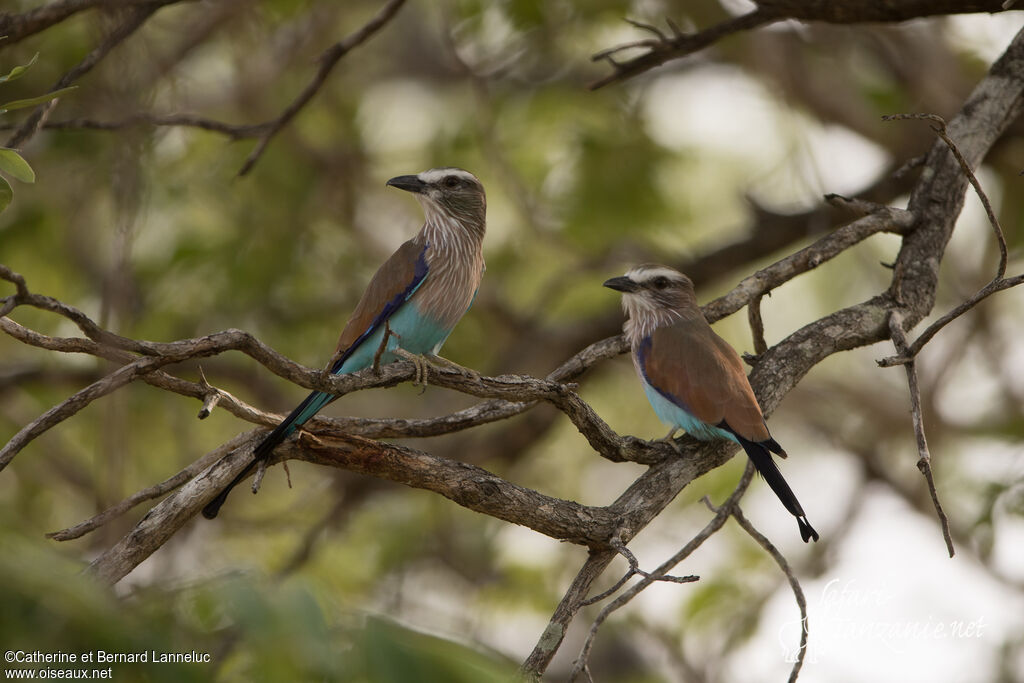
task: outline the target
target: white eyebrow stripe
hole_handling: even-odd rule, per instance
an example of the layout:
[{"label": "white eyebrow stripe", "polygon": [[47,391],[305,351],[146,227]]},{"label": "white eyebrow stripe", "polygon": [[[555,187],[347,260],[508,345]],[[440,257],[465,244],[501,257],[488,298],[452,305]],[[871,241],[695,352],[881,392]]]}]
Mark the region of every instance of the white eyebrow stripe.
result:
[{"label": "white eyebrow stripe", "polygon": [[418,178],[425,183],[435,183],[448,176],[455,176],[478,183],[480,182],[473,174],[461,169],[450,167],[443,167],[428,170],[418,174]]},{"label": "white eyebrow stripe", "polygon": [[626,273],[626,277],[638,283],[652,280],[658,277],[664,277],[670,280],[678,281],[682,281],[682,274],[672,269],[665,267],[657,267],[653,268],[643,266],[639,266],[632,269]]}]

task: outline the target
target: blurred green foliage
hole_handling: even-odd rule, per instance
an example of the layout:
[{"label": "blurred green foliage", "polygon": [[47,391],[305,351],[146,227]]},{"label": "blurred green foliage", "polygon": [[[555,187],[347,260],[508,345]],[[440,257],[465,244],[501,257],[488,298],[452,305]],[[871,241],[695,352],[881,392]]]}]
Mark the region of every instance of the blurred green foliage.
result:
[{"label": "blurred green foliage", "polygon": [[[8,532],[3,532],[0,560],[0,598],[5,610],[0,622],[0,640],[6,653],[77,654],[77,662],[4,662],[0,671],[53,669],[84,670],[113,668],[113,680],[157,682],[210,680],[272,682],[288,680],[321,680],[384,683],[404,683],[410,681],[468,683],[509,680],[516,667],[494,654],[414,630],[380,616],[344,610],[345,618],[329,617],[313,592],[299,583],[282,587],[259,575],[236,575],[176,588],[145,588],[120,596],[81,573],[75,562]],[[196,654],[197,662],[159,662],[160,657]],[[142,663],[110,661],[112,655],[142,655]],[[92,653],[92,663],[81,660],[84,653]]]}]

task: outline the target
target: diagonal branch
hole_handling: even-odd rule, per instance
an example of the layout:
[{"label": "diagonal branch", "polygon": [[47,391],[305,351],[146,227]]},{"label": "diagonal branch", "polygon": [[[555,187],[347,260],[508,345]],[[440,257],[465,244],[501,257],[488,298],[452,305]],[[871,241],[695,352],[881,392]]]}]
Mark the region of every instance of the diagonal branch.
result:
[{"label": "diagonal branch", "polygon": [[[257,143],[238,172],[239,176],[247,175],[260,158],[273,138],[299,114],[324,86],[332,70],[345,55],[368,40],[391,20],[406,0],[389,0],[368,22],[348,36],[327,48],[320,56],[318,68],[312,79],[282,112],[274,119],[254,124],[232,124],[199,116],[184,114],[163,115],[148,113],[138,113],[116,121],[101,121],[85,118],[56,122],[48,125],[45,120],[54,103],[41,104],[15,131],[5,146],[20,147],[40,128],[63,129],[117,130],[142,124],[158,126],[176,126],[193,127],[224,134],[233,140],[257,137]],[[36,17],[0,15],[0,28],[6,20],[9,24],[24,27],[19,34],[23,36],[41,30],[75,12],[99,5],[129,7],[129,13],[123,24],[116,29],[78,65],[63,76],[51,90],[66,87],[89,71],[117,45],[133,33],[160,7],[185,0],[115,0],[101,3],[97,0],[68,0],[38,9],[49,11]]]},{"label": "diagonal branch", "polygon": [[613,612],[625,606],[644,590],[657,581],[694,552],[709,538],[720,529],[737,508],[738,503],[752,480],[754,469],[753,464],[748,461],[746,468],[737,486],[720,508],[714,511],[715,515],[702,530],[653,572],[631,587],[602,609],[591,625],[588,635],[568,679],[573,682],[585,669],[593,643],[600,627]]},{"label": "diagonal branch", "polygon": [[191,0],[109,0],[58,0],[19,14],[8,12],[0,12],[0,35],[4,36],[4,40],[0,42],[0,50],[16,43],[32,35],[42,32],[76,14],[91,9],[98,8],[107,9],[170,4]]},{"label": "diagonal branch", "polygon": [[157,498],[181,486],[218,460],[236,448],[251,440],[253,432],[245,432],[203,456],[170,478],[153,486],[135,493],[91,518],[69,528],[46,534],[49,538],[59,541],[66,541],[76,539],[119,517],[140,503]]},{"label": "diagonal branch", "polygon": [[[142,26],[157,10],[166,5],[175,3],[182,0],[152,0],[131,5],[125,13],[125,19],[112,31],[88,54],[74,67],[67,72],[55,83],[50,92],[56,91],[69,86],[90,71],[116,47]],[[11,148],[18,148],[25,144],[39,129],[56,104],[57,100],[52,100],[38,106],[15,131],[4,146]]]},{"label": "diagonal branch", "polygon": [[1000,256],[995,276],[988,284],[969,298],[931,324],[913,343],[904,345],[901,355],[884,359],[878,362],[883,367],[912,362],[928,342],[944,327],[992,294],[1017,285],[1024,281],[1024,275],[1008,278],[1004,277],[1008,262],[1008,251],[1005,236],[991,203],[971,167],[954,141],[949,137],[945,120],[935,114],[897,114],[883,117],[883,120],[895,120],[918,119],[929,120],[936,124],[932,128],[949,149],[956,159],[964,175],[973,187],[983,206],[995,237]]},{"label": "diagonal branch", "polygon": [[[707,29],[691,34],[683,34],[675,32],[672,38],[667,38],[659,33],[657,38],[628,43],[603,50],[592,55],[592,61],[606,61],[614,67],[612,73],[591,83],[588,89],[595,90],[612,83],[625,80],[668,62],[699,51],[729,35],[769,24],[784,18],[772,11],[759,7],[749,13],[731,18]],[[613,56],[622,51],[639,47],[648,48],[648,52],[625,62],[617,62]]]},{"label": "diagonal branch", "polygon": [[161,358],[148,357],[139,359],[122,367],[78,392],[59,404],[50,409],[24,427],[0,449],[0,471],[2,471],[21,450],[33,440],[51,428],[71,417],[95,400],[107,395],[131,382],[135,379],[164,365],[175,362],[174,358],[167,357]]},{"label": "diagonal branch", "polygon": [[349,52],[363,43],[390,21],[402,6],[406,0],[389,0],[373,18],[359,29],[323,52],[319,59],[320,64],[314,77],[299,94],[277,118],[258,126],[262,131],[256,146],[247,158],[237,175],[241,176],[247,175],[262,155],[272,138],[293,119],[320,90],[338,61]]}]

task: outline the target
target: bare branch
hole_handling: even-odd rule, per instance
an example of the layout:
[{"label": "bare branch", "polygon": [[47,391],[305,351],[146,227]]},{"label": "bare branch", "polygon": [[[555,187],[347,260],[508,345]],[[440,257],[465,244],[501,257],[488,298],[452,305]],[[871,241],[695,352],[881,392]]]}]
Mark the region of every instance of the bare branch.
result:
[{"label": "bare branch", "polygon": [[[935,486],[931,468],[931,460],[924,429],[919,387],[915,361],[911,360],[903,364],[907,375],[910,395],[913,426],[919,455],[917,467],[925,477],[936,513],[939,520],[949,555],[952,559],[955,553],[949,526],[949,521],[941,506]],[[907,351],[907,342],[903,328],[903,316],[897,309],[890,313],[889,326],[892,339],[898,353],[905,355]]]},{"label": "bare branch", "polygon": [[1006,278],[994,280],[973,295],[929,325],[914,342],[906,347],[904,352],[899,355],[884,358],[878,361],[880,367],[889,367],[912,362],[928,342],[944,327],[974,307],[992,294],[1017,286],[1024,283],[1024,274]]},{"label": "bare branch", "polygon": [[948,135],[946,121],[940,116],[933,114],[897,114],[882,117],[884,121],[914,119],[919,119],[931,121],[937,125],[931,127],[948,147],[955,157],[965,175],[971,184],[983,205],[996,239],[1000,255],[999,265],[994,279],[998,280],[1005,275],[1008,259],[1007,246],[1003,231],[989,199],[980,184],[975,174],[955,143]]},{"label": "bare branch", "polygon": [[814,269],[870,236],[882,232],[904,234],[914,227],[915,219],[913,214],[905,210],[888,207],[880,207],[875,211],[838,229],[808,246],[747,277],[728,293],[703,306],[704,313],[709,322],[714,322],[737,311],[745,305],[801,274]]},{"label": "bare branch", "polygon": [[23,428],[0,449],[0,472],[4,469],[19,452],[34,439],[56,425],[75,414],[95,400],[109,394],[140,376],[169,363],[175,362],[173,358],[143,358],[122,367],[75,394],[31,422]]},{"label": "bare branch", "polygon": [[996,240],[1000,256],[996,274],[988,284],[968,299],[930,325],[913,343],[905,346],[905,353],[880,360],[879,365],[885,367],[912,362],[928,342],[944,327],[992,294],[1017,285],[1024,281],[1024,276],[1004,278],[1008,260],[1008,252],[1004,234],[991,203],[970,166],[958,147],[948,134],[945,120],[941,117],[933,114],[898,114],[883,117],[883,120],[897,120],[918,119],[931,121],[937,125],[931,127],[953,154],[963,173],[973,187],[984,207]]},{"label": "bare branch", "polygon": [[[619,533],[620,519],[607,508],[595,508],[551,497],[504,480],[474,465],[435,456],[423,451],[348,435],[326,438],[302,431],[297,439],[282,444],[275,453],[275,459],[295,458],[372,475],[376,477],[435,492],[464,507],[531,528],[552,537],[594,547],[606,547],[610,539]],[[93,562],[89,569],[105,581],[116,582],[159,548],[241,471],[247,466],[251,458],[247,444],[253,440],[251,432],[245,441],[199,474],[155,507],[120,541]]]},{"label": "bare branch", "polygon": [[[175,3],[182,0],[152,0],[148,2],[132,4],[126,12],[124,21],[109,34],[87,55],[74,67],[63,75],[49,91],[52,92],[69,86],[90,71],[118,45],[129,37],[145,23],[157,10],[166,5]],[[35,133],[55,106],[57,100],[51,100],[38,106],[15,131],[4,146],[11,148],[18,148],[27,142]]]},{"label": "bare branch", "polygon": [[586,561],[565,593],[534,648],[521,667],[519,672],[530,679],[539,679],[561,645],[569,625],[585,601],[588,592],[592,584],[604,571],[616,554],[613,549],[597,550],[592,549]]},{"label": "bare branch", "polygon": [[135,493],[97,515],[72,527],[47,534],[48,537],[58,541],[66,541],[78,538],[100,527],[125,513],[140,503],[157,498],[181,486],[228,453],[252,439],[254,432],[250,431],[239,435],[194,462],[170,478],[153,486]]},{"label": "bare branch", "polygon": [[[589,89],[595,90],[609,84],[630,78],[667,62],[699,51],[727,36],[741,31],[748,30],[785,18],[759,7],[749,13],[735,17],[693,34],[681,34],[673,28],[673,38],[666,38],[659,33],[659,38],[632,42],[603,50],[592,55],[592,61],[608,61],[613,67],[613,73],[589,84]],[[613,59],[613,55],[625,50],[638,47],[649,48],[649,51],[626,62],[618,62]],[[649,30],[653,28],[643,25]]]},{"label": "bare branch", "polygon": [[261,156],[272,138],[294,118],[318,92],[326,81],[328,76],[340,59],[353,49],[363,43],[384,26],[398,11],[406,0],[389,0],[385,6],[368,22],[358,30],[333,45],[321,54],[319,67],[314,77],[301,92],[277,118],[262,125],[263,129],[256,146],[247,158],[237,175],[241,176],[248,174]]},{"label": "bare branch", "polygon": [[760,307],[762,295],[759,295],[747,304],[748,312],[748,321],[751,329],[755,355],[760,355],[767,351],[767,345],[764,334],[764,326]]},{"label": "bare branch", "polygon": [[[41,127],[48,130],[86,130],[115,131],[142,125],[148,125],[158,127],[190,127],[223,134],[233,140],[256,137],[264,133],[268,126],[268,122],[253,124],[233,124],[189,114],[159,114],[148,112],[138,112],[119,120],[105,121],[86,118],[81,118],[44,122]],[[0,124],[0,130],[14,129],[16,124]]]},{"label": "bare branch", "polygon": [[627,604],[641,592],[667,573],[692,553],[723,526],[752,480],[754,469],[752,462],[748,460],[746,468],[737,486],[729,497],[717,511],[711,521],[679,551],[663,563],[652,573],[623,593],[602,609],[592,624],[587,638],[569,676],[569,681],[574,681],[586,666],[593,643],[600,627],[613,612]]},{"label": "bare branch", "polygon": [[8,12],[0,12],[0,35],[4,36],[4,40],[0,42],[0,50],[16,43],[27,37],[41,32],[61,22],[77,13],[94,8],[112,9],[154,5],[158,6],[194,0],[58,0],[19,14]]},{"label": "bare branch", "polygon": [[[754,10],[691,34],[682,34],[672,21],[667,22],[673,32],[673,37],[668,38],[652,25],[626,20],[636,27],[655,34],[655,38],[634,41],[600,51],[591,56],[593,61],[608,61],[613,68],[612,73],[590,84],[590,89],[597,89],[609,84],[626,80],[670,61],[682,58],[704,49],[730,35],[787,19],[845,24],[868,22],[900,22],[920,17],[965,13],[1006,11],[1010,7],[1001,0],[905,0],[881,3],[870,0],[847,0],[841,3],[827,2],[808,2],[804,0],[758,0]],[[637,48],[647,48],[647,52],[624,62],[615,61],[612,56],[622,51]]]},{"label": "bare branch", "polygon": [[732,510],[732,516],[738,523],[773,559],[778,565],[786,577],[792,590],[800,612],[801,634],[798,654],[788,679],[789,683],[793,683],[797,680],[805,659],[809,630],[806,600],[801,586],[791,566],[782,553],[771,543],[769,539],[759,532],[755,528],[743,514],[739,505],[735,505]]}]

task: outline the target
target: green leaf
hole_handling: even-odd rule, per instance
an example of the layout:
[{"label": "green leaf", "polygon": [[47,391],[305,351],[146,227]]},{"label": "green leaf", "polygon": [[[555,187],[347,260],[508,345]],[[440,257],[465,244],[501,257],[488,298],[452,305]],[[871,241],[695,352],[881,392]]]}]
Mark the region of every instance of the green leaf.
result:
[{"label": "green leaf", "polygon": [[77,89],[78,86],[70,86],[35,97],[26,99],[11,101],[0,106],[0,114],[9,110],[29,107],[46,102],[63,95],[73,90]]},{"label": "green leaf", "polygon": [[13,199],[13,191],[9,183],[4,178],[0,177],[0,212],[4,211]]},{"label": "green leaf", "polygon": [[0,170],[8,174],[22,182],[31,183],[35,183],[35,173],[29,164],[19,153],[12,149],[8,148],[0,147]]},{"label": "green leaf", "polygon": [[22,76],[37,60],[39,56],[38,51],[27,64],[15,67],[7,74],[0,77],[0,83],[13,81]]}]

